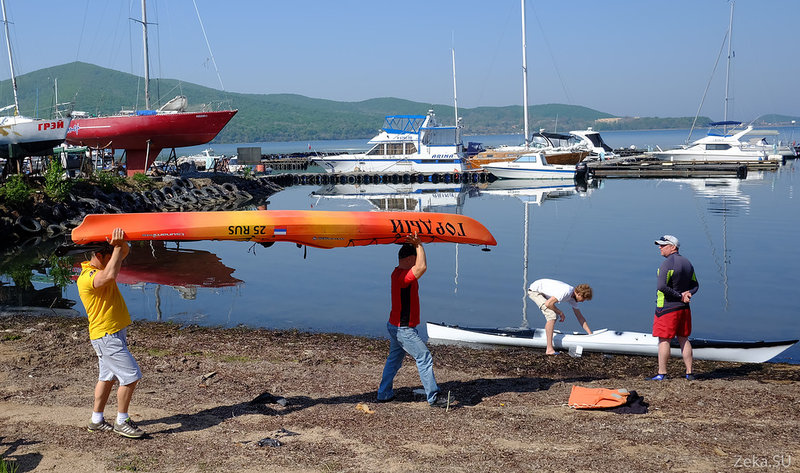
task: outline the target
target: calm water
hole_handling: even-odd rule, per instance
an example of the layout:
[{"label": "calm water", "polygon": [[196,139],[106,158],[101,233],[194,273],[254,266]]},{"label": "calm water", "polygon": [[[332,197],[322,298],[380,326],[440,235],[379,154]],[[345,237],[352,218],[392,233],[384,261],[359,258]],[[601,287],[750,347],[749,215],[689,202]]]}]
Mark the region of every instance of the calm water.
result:
[{"label": "calm water", "polygon": [[[800,163],[791,161],[776,172],[751,173],[748,179],[603,180],[585,190],[577,190],[569,183],[540,182],[524,184],[504,181],[476,186],[293,186],[270,197],[268,209],[372,210],[401,203],[410,209],[461,213],[477,219],[491,230],[499,244],[488,253],[467,245],[427,244],[429,270],[421,281],[422,317],[426,320],[477,326],[544,326],[540,310],[524,299],[526,284],[545,276],[576,284],[586,282],[595,289],[595,298],[581,306],[590,326],[649,332],[655,300],[655,272],[662,259],[652,240],[668,232],[679,237],[682,251],[694,264],[701,288],[693,300],[694,336],[737,339],[773,339],[800,338],[800,322],[797,318],[800,248],[797,244],[800,214],[794,193]],[[289,242],[266,248],[242,242],[196,242],[134,247],[124,274],[123,294],[134,318],[218,326],[240,325],[383,336],[389,307],[389,275],[396,262],[396,246],[380,246],[326,250],[298,248]],[[611,132],[602,134],[610,146],[666,146],[686,140],[686,130],[663,132]],[[779,360],[800,363],[800,348],[794,347]],[[579,330],[573,315],[556,327],[564,330]],[[65,290],[65,298],[79,300],[73,284]],[[326,142],[341,145],[340,150],[351,142]]]}]

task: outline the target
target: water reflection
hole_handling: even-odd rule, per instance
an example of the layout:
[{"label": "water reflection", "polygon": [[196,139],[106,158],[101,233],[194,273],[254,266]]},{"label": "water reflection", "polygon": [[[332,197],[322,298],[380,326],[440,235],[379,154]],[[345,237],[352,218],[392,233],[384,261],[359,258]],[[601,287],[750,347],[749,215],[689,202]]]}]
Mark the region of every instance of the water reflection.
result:
[{"label": "water reflection", "polygon": [[586,188],[570,179],[560,180],[526,180],[506,179],[495,181],[479,188],[479,194],[490,196],[515,197],[524,203],[524,209],[522,223],[523,230],[522,281],[522,313],[521,328],[529,328],[529,323],[527,317],[527,311],[528,299],[527,295],[528,279],[528,270],[531,217],[530,205],[541,206],[547,201],[572,196],[580,191],[585,192]]},{"label": "water reflection", "polygon": [[217,255],[205,250],[180,248],[180,243],[170,243],[162,241],[150,241],[136,246],[125,261],[116,280],[120,283],[130,285],[153,284],[194,289],[183,291],[184,299],[195,299],[197,287],[217,288],[235,286],[244,282],[232,275],[235,270],[225,265]]},{"label": "water reflection", "polygon": [[60,260],[53,256],[53,251],[65,240],[62,238],[44,239],[40,237],[32,237],[16,247],[7,249],[5,253],[0,257],[0,305],[27,306],[58,308],[71,308],[76,302],[63,297],[62,286],[68,283],[69,265],[64,269],[63,273],[59,270]]},{"label": "water reflection", "polygon": [[[733,178],[707,178],[705,179],[685,179],[681,181],[673,180],[671,182],[679,182],[683,185],[688,185],[693,193],[707,202],[707,208],[711,214],[720,215],[727,215],[736,216],[742,211],[745,215],[749,213],[751,202],[751,197],[743,191],[743,179]],[[763,180],[763,176],[754,175],[753,177],[748,177],[749,181]]]},{"label": "water reflection", "polygon": [[[368,210],[461,213],[466,197],[474,188],[470,185],[424,182],[425,183],[391,184],[333,184],[324,186],[312,192],[312,197],[316,199],[315,207],[322,205],[340,205],[343,201],[346,206],[351,207],[364,206]],[[351,208],[347,210],[359,210]]]}]

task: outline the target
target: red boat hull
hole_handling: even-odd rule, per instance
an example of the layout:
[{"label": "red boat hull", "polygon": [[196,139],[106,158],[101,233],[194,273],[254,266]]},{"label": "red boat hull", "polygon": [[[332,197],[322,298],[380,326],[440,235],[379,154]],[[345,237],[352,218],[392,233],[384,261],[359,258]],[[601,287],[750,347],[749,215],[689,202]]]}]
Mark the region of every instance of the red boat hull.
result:
[{"label": "red boat hull", "polygon": [[66,137],[68,144],[97,148],[126,149],[126,154],[128,176],[138,172],[145,172],[162,149],[200,145],[212,141],[237,112],[237,110],[228,110],[226,111],[162,113],[150,115],[127,115],[81,118],[73,118]]}]

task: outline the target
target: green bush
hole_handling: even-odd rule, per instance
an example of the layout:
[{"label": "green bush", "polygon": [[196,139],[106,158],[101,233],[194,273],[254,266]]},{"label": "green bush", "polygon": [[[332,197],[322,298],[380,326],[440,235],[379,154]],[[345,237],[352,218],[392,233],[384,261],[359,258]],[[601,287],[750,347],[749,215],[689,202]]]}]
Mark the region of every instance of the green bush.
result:
[{"label": "green bush", "polygon": [[64,170],[60,158],[51,157],[49,161],[49,165],[44,174],[45,180],[45,193],[53,200],[59,202],[64,200],[70,192],[72,188],[72,181],[64,178]]},{"label": "green bush", "polygon": [[48,261],[50,265],[49,273],[53,280],[54,284],[61,288],[62,290],[73,282],[71,278],[73,270],[72,259],[68,256],[59,257],[55,255],[51,255]]},{"label": "green bush", "polygon": [[4,185],[0,187],[0,197],[8,204],[14,206],[20,206],[28,199],[31,193],[31,189],[25,181],[22,175],[18,174],[14,174],[9,177]]},{"label": "green bush", "polygon": [[149,178],[146,174],[139,172],[135,172],[132,178],[137,184],[143,185],[148,183],[150,179]]},{"label": "green bush", "polygon": [[123,181],[124,183],[124,178],[120,176],[116,173],[103,170],[99,170],[95,172],[94,177],[99,187],[105,192],[111,192],[115,190]]},{"label": "green bush", "polygon": [[33,287],[32,282],[32,268],[24,264],[16,263],[11,265],[4,270],[7,275],[11,277],[14,282],[14,285],[20,288],[29,288]]}]

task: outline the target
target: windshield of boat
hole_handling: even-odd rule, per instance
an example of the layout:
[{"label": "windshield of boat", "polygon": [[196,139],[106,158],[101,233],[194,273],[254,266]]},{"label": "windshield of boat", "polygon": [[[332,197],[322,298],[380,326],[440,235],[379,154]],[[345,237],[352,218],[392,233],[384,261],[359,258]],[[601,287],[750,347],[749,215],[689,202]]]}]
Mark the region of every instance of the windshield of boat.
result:
[{"label": "windshield of boat", "polygon": [[536,154],[530,154],[528,155],[523,155],[516,159],[516,162],[525,163],[537,163],[538,161],[538,155]]},{"label": "windshield of boat", "polygon": [[601,147],[604,151],[609,152],[613,151],[613,149],[605,143],[599,133],[588,133],[584,136],[589,140],[590,140],[594,147]]},{"label": "windshield of boat", "polygon": [[433,128],[423,128],[424,133],[423,144],[430,146],[452,146],[461,143],[458,139],[458,131],[456,127],[437,127]]}]

